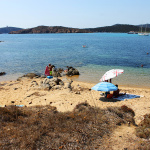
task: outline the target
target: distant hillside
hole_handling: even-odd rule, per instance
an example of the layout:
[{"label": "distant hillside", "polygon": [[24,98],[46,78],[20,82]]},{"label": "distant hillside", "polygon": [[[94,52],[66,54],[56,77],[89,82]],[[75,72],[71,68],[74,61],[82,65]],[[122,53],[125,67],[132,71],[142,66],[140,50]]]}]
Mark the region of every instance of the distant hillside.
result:
[{"label": "distant hillside", "polygon": [[[92,32],[113,32],[126,33],[130,31],[140,32],[138,31],[140,31],[140,27],[138,26],[131,25],[121,24],[115,24],[117,25],[103,27],[93,28],[89,28],[88,30]],[[150,28],[149,28],[146,30],[150,32]]]},{"label": "distant hillside", "polygon": [[65,27],[59,26],[50,27],[48,26],[38,26],[38,27],[26,29],[21,30],[17,31],[13,31],[9,33],[12,34],[25,34],[40,33],[88,33],[89,31],[84,29],[72,28]]},{"label": "distant hillside", "polygon": [[141,24],[136,26],[143,27],[146,28],[144,27],[150,28],[150,24]]},{"label": "distant hillside", "polygon": [[[115,24],[117,25],[103,27],[91,28],[80,29],[78,28],[73,28],[58,26],[52,26],[54,27],[50,26],[51,27],[47,26],[39,26],[34,28],[24,29],[16,31],[11,31],[10,34],[25,34],[42,33],[87,33],[102,32],[106,32],[123,33],[127,33],[131,31],[139,32],[140,30],[140,26],[142,25],[135,25],[119,24]],[[150,28],[147,28],[147,32],[150,32]],[[143,27],[144,29],[144,24]]]},{"label": "distant hillside", "polygon": [[5,33],[10,33],[12,31],[17,31],[22,29],[23,28],[11,27],[2,27],[4,28],[0,28],[0,34]]}]

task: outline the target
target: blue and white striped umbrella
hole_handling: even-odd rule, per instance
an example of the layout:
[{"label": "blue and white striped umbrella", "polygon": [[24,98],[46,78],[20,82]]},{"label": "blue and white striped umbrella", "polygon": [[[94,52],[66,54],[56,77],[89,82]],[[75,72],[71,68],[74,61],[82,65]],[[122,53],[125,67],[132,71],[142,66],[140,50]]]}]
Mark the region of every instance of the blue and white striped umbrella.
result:
[{"label": "blue and white striped umbrella", "polygon": [[119,88],[117,87],[113,84],[108,82],[101,82],[97,84],[91,88],[92,90],[101,91],[107,91],[105,92],[111,91],[115,91]]}]

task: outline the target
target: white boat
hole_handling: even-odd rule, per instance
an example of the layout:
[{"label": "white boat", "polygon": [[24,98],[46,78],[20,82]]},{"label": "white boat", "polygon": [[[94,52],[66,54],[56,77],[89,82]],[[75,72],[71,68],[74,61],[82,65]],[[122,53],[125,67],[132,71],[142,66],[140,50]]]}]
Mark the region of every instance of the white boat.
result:
[{"label": "white boat", "polygon": [[149,34],[147,33],[138,33],[138,35],[145,36],[149,36]]},{"label": "white boat", "polygon": [[141,28],[141,32],[137,34],[139,35],[142,36],[149,36],[149,33],[146,32],[146,28],[148,27],[145,27],[145,32],[142,32],[142,25]]},{"label": "white boat", "polygon": [[133,31],[129,31],[131,32],[128,32],[128,34],[138,34],[138,32]]}]

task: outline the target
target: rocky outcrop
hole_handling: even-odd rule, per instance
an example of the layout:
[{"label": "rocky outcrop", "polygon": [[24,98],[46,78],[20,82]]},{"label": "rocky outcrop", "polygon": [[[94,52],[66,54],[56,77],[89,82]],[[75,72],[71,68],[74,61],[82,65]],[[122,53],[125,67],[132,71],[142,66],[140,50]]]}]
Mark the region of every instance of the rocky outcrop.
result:
[{"label": "rocky outcrop", "polygon": [[41,80],[40,87],[38,88],[46,90],[55,89],[60,89],[64,84],[64,82],[60,79],[59,79],[56,77],[51,79],[45,78],[42,82]]},{"label": "rocky outcrop", "polygon": [[[45,90],[49,90],[53,89],[51,90],[62,89],[69,89],[71,92],[72,88],[71,85],[73,81],[71,80],[67,80],[69,81],[65,82],[60,79],[56,77],[55,78],[49,79],[47,79],[47,78],[42,81],[41,82],[39,88]],[[35,83],[34,84],[35,86]]]},{"label": "rocky outcrop", "polygon": [[24,77],[28,77],[32,79],[32,78],[36,77],[40,77],[41,76],[34,73],[29,73],[23,76]]},{"label": "rocky outcrop", "polygon": [[73,81],[71,80],[64,81],[56,77],[50,79],[46,78],[42,81],[39,83],[38,84],[36,80],[31,81],[30,88],[30,89],[43,90],[49,91],[50,90],[57,90],[66,89],[70,91],[72,90],[72,86],[71,85]]},{"label": "rocky outcrop", "polygon": [[52,76],[55,77],[61,77],[61,75],[60,71],[53,67],[52,70]]},{"label": "rocky outcrop", "polygon": [[7,73],[3,72],[0,72],[0,76],[5,75]]},{"label": "rocky outcrop", "polygon": [[66,75],[71,76],[75,75],[79,75],[79,71],[75,68],[71,67],[67,67],[68,69],[68,73],[67,71]]},{"label": "rocky outcrop", "polygon": [[45,74],[44,76],[43,74],[43,77],[42,77],[41,76],[34,73],[30,73],[23,75],[23,76],[18,78],[17,81],[22,81],[20,80],[24,77],[31,78],[29,79],[37,78],[41,77],[41,78],[46,78]]}]

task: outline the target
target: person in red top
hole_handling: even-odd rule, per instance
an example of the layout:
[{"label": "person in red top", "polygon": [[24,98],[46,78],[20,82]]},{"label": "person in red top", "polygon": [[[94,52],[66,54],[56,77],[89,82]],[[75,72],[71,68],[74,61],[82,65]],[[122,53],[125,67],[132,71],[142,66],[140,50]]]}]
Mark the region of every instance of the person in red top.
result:
[{"label": "person in red top", "polygon": [[50,76],[49,68],[50,67],[46,66],[45,73],[46,76]]}]

